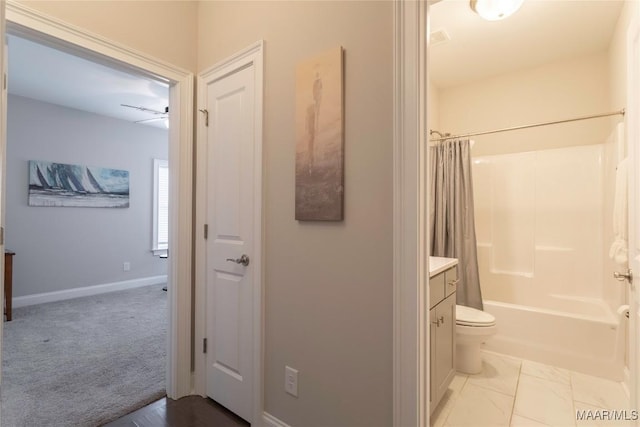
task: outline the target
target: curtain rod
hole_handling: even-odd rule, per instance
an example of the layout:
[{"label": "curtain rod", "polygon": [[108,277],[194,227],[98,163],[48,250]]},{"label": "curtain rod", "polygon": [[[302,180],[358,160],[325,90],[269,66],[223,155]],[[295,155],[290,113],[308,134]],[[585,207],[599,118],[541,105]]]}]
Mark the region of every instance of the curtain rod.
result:
[{"label": "curtain rod", "polygon": [[570,122],[617,115],[625,115],[625,109],[617,111],[568,119],[525,125],[511,127],[488,131],[463,134],[451,136],[448,134],[444,134],[435,130],[430,130],[430,136],[436,133],[442,137],[440,138],[430,139],[430,142],[438,142],[450,139],[456,139],[503,132],[550,125],[559,124]]}]

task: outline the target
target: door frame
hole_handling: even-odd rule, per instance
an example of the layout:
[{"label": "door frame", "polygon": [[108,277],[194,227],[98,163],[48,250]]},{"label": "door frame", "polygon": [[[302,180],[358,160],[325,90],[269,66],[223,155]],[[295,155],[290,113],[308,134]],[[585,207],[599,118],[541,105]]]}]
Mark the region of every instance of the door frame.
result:
[{"label": "door frame", "polygon": [[[637,227],[638,221],[632,213],[638,214],[640,207],[640,170],[637,165],[640,158],[640,122],[638,115],[640,107],[640,55],[637,50],[640,45],[640,10],[638,5],[632,5],[631,17],[627,31],[627,50],[626,54],[627,66],[627,101],[625,118],[629,168],[629,222],[628,226],[629,266],[633,271],[633,283],[629,283],[629,325],[628,332],[629,358],[629,373],[630,409],[640,410],[640,340],[638,336],[640,328],[640,293],[637,288],[640,276],[637,266],[638,260],[633,258],[640,245],[640,227]],[[639,419],[635,419],[633,425],[640,425]]]},{"label": "door frame", "polygon": [[90,60],[130,70],[169,84],[169,106],[172,113],[169,134],[169,162],[172,167],[170,189],[171,194],[169,227],[170,231],[168,277],[168,342],[166,380],[166,389],[168,397],[175,399],[191,394],[192,389],[191,366],[191,329],[191,295],[192,278],[191,271],[192,251],[191,239],[192,235],[193,113],[193,74],[187,71],[47,15],[15,1],[9,0],[6,4],[6,31],[27,36],[32,39],[40,39],[48,45],[57,47]]},{"label": "door frame", "polygon": [[[252,425],[263,425],[263,413],[264,311],[263,285],[264,275],[263,252],[264,248],[263,229],[264,221],[263,214],[263,113],[264,41],[260,40],[198,74],[197,81],[198,93],[197,100],[198,118],[196,144],[196,183],[207,183],[207,141],[206,112],[207,88],[209,84],[243,68],[254,66],[255,99],[254,120],[254,192],[253,199],[254,215],[253,219],[254,237],[253,246],[250,250],[251,262],[255,269],[253,288],[253,381],[253,398]],[[196,185],[195,240],[195,326],[194,379],[195,393],[206,397],[206,360],[202,344],[206,334],[206,248],[205,229],[207,210],[207,185]]]},{"label": "door frame", "polygon": [[[3,82],[0,88],[0,192],[0,234],[0,254],[4,254],[5,246],[4,239],[5,228],[6,196],[6,144],[7,140],[6,135],[7,108],[8,92],[7,87]],[[8,59],[6,44],[6,25],[5,18],[6,8],[4,2],[0,2],[0,75],[4,81],[7,71],[7,57]],[[5,266],[4,262],[5,256],[0,257],[0,296],[1,306],[4,306],[4,276]],[[0,320],[0,360],[3,351],[4,321],[4,316]],[[2,371],[0,368],[0,385],[2,382]]]},{"label": "door frame", "polygon": [[427,26],[428,0],[407,1],[395,0],[393,8],[394,35],[393,56],[393,97],[393,161],[394,165],[393,252],[393,426],[429,426],[428,402],[429,398],[429,329],[427,325],[428,306],[428,282],[427,217],[426,148]]}]

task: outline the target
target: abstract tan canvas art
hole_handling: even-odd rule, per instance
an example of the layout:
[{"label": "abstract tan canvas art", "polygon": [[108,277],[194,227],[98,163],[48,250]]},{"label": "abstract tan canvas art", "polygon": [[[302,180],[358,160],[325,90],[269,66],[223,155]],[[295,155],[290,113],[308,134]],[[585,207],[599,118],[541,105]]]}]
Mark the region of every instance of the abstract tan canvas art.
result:
[{"label": "abstract tan canvas art", "polygon": [[298,64],[296,71],[296,180],[295,219],[303,221],[338,221],[343,219],[344,176],[343,63],[343,47],[337,47]]}]

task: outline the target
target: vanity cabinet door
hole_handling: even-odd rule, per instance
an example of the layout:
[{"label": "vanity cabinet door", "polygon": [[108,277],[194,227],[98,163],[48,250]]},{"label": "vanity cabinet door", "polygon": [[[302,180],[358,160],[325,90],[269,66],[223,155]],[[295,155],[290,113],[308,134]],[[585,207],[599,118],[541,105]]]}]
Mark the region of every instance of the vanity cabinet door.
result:
[{"label": "vanity cabinet door", "polygon": [[430,348],[430,376],[429,387],[430,395],[429,399],[430,405],[430,414],[435,408],[439,400],[436,395],[437,391],[436,383],[435,378],[436,373],[435,364],[437,347],[435,337],[436,339],[436,332],[437,328],[436,323],[436,308],[430,310],[429,314],[430,324],[431,343]]},{"label": "vanity cabinet door", "polygon": [[455,300],[455,292],[435,307],[435,323],[430,324],[435,327],[432,343],[432,351],[435,342],[435,357],[432,361],[432,366],[435,371],[431,381],[435,383],[435,389],[436,403],[443,396],[455,374],[455,311],[456,307]]}]

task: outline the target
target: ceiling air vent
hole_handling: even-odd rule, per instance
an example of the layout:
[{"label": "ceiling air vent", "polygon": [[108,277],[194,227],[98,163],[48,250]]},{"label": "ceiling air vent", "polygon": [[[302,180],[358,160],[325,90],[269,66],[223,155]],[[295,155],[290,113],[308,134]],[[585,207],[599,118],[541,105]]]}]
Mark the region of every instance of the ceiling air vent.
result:
[{"label": "ceiling air vent", "polygon": [[431,46],[433,46],[444,43],[450,40],[450,37],[448,33],[443,29],[439,29],[430,33],[430,40]]}]

